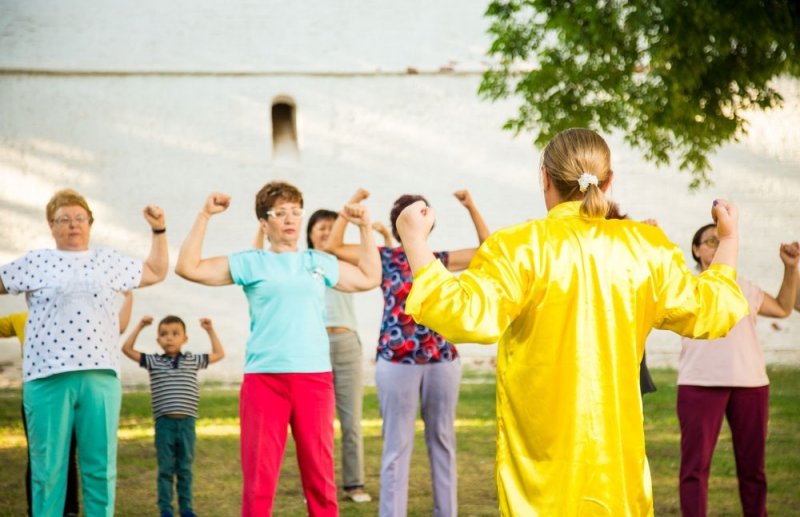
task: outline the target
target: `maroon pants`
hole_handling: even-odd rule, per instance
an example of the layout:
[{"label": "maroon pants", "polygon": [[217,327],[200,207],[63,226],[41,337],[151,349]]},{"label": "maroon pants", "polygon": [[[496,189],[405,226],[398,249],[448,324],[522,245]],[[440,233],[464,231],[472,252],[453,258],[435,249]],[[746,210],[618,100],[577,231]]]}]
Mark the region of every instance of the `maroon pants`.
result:
[{"label": "maroon pants", "polygon": [[273,374],[245,374],[240,394],[241,460],[243,475],[243,516],[263,517],[271,515],[287,436],[287,427],[291,426],[308,513],[312,517],[338,517],[337,489],[334,478],[334,392],[331,372],[319,373]]},{"label": "maroon pants", "polygon": [[769,387],[742,388],[732,387],[708,387],[681,385],[678,389],[677,410],[681,431],[680,500],[682,516],[705,516],[707,507],[708,479],[712,456],[720,431],[723,415],[727,418],[731,431],[736,464],[740,498],[744,516],[760,517],[767,515],[766,507],[767,485],[765,470],[765,450],[767,431]]}]

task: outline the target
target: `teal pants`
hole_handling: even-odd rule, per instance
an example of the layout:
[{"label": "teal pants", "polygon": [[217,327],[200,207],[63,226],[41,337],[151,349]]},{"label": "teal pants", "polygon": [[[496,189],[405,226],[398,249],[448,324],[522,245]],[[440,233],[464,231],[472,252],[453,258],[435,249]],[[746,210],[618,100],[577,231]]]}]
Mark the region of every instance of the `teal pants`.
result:
[{"label": "teal pants", "polygon": [[177,476],[177,486],[179,509],[181,515],[192,512],[192,466],[194,455],[196,438],[195,427],[195,418],[191,417],[181,418],[174,418],[163,416],[157,419],[155,425],[155,443],[158,465],[158,506],[160,512],[172,512],[173,486]]},{"label": "teal pants", "polygon": [[58,374],[23,383],[23,404],[26,415],[31,471],[33,517],[59,516],[63,514],[66,491],[70,444],[74,427],[76,438],[84,507],[86,517],[113,516],[115,500],[117,437],[121,399],[121,384],[114,371],[108,370],[85,370]]}]

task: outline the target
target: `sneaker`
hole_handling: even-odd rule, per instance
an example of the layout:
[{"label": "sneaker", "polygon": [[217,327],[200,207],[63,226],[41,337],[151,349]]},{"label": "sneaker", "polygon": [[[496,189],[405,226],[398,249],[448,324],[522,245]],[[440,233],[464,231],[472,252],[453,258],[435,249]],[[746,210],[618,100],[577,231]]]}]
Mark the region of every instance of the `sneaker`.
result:
[{"label": "sneaker", "polygon": [[198,517],[194,512],[190,511],[188,512],[181,512],[181,517]]},{"label": "sneaker", "polygon": [[361,488],[354,488],[349,490],[345,490],[345,497],[350,500],[356,503],[366,503],[372,501],[371,496]]},{"label": "sneaker", "polygon": [[160,517],[173,517],[173,513],[168,511],[164,511],[160,512]]}]

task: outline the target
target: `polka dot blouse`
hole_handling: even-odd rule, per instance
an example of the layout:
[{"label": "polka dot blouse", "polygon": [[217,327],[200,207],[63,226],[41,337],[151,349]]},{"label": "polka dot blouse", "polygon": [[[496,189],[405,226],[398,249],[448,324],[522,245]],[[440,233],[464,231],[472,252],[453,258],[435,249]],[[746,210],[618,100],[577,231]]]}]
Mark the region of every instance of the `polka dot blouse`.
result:
[{"label": "polka dot blouse", "polygon": [[133,289],[140,284],[143,268],[143,261],[125,256],[114,250],[100,249],[76,252],[46,249],[35,250],[0,268],[0,276],[8,292],[12,294],[25,293],[29,309],[29,316],[25,331],[25,341],[23,355],[23,377],[25,382],[64,372],[80,370],[111,369],[119,374],[119,293]]}]

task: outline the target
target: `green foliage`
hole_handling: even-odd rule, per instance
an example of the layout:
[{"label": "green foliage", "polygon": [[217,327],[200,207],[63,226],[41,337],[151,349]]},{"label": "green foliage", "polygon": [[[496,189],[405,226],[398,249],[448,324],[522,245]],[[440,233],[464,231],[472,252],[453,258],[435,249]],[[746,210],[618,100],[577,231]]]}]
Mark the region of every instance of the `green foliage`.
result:
[{"label": "green foliage", "polygon": [[782,98],[772,85],[772,79],[783,74],[800,77],[800,3],[795,0],[712,0],[694,3],[687,0],[496,0],[491,3],[485,15],[491,19],[490,33],[494,39],[489,52],[499,63],[484,74],[479,93],[492,101],[514,95],[522,99],[517,116],[505,123],[506,130],[535,133],[535,143],[541,147],[559,131],[572,127],[590,127],[601,131],[622,130],[628,143],[642,150],[646,159],[663,166],[678,158],[680,169],[692,172],[691,188],[710,184],[708,155],[725,142],[738,140],[747,131],[746,110],[781,107]]}]

